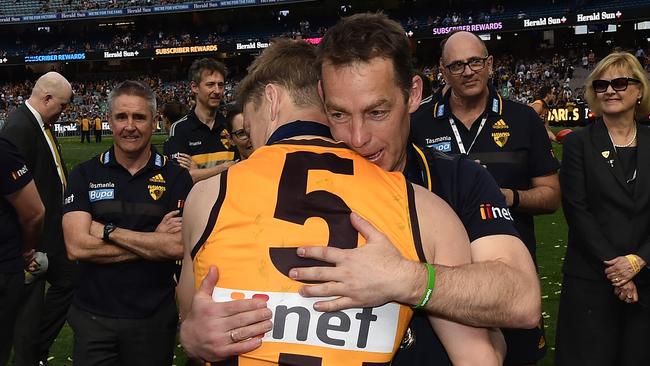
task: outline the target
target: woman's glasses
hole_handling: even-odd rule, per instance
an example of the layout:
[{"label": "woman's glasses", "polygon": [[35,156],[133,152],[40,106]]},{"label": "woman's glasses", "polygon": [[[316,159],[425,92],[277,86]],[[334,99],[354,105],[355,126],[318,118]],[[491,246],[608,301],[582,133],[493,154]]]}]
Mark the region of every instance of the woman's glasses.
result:
[{"label": "woman's glasses", "polygon": [[592,81],[592,87],[596,93],[605,93],[610,85],[614,91],[623,91],[627,89],[629,83],[640,83],[640,80],[633,78],[626,77],[623,77],[610,80],[604,80],[600,79]]}]

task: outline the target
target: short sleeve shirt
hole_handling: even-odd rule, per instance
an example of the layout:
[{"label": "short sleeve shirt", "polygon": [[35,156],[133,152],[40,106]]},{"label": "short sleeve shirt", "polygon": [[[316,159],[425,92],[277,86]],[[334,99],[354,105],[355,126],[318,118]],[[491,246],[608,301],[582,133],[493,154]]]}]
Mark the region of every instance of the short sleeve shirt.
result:
[{"label": "short sleeve shirt", "polygon": [[8,140],[0,138],[0,170],[0,194],[3,196],[0,199],[0,273],[15,272],[19,272],[23,270],[21,230],[15,210],[4,197],[17,192],[24,188],[33,178],[23,159],[18,152],[17,148]]},{"label": "short sleeve shirt", "polygon": [[[450,91],[441,99],[433,103],[430,116],[422,115],[412,121],[411,128],[411,137],[416,144],[427,146],[446,153],[457,154],[461,153],[453,124],[470,159],[479,161],[485,166],[500,188],[526,190],[532,187],[532,178],[553,174],[559,169],[559,163],[554,156],[548,136],[543,123],[533,109],[526,105],[502,99],[492,87],[485,112],[468,129],[454,116],[449,104]],[[535,243],[533,215],[512,211],[515,227],[535,259]]]},{"label": "short sleeve shirt", "polygon": [[[160,154],[152,147],[151,156],[146,166],[133,176],[116,161],[113,148],[77,166],[71,173],[63,207],[64,214],[73,211],[89,212],[93,220],[103,224],[112,223],[118,227],[140,232],[153,232],[166,213],[181,208],[192,186],[192,180],[187,170],[168,162],[167,158]],[[162,261],[141,260],[109,264],[81,262],[79,281],[75,294],[74,303],[82,309],[101,316],[121,318],[144,318],[149,316],[163,303],[173,301],[175,284],[173,280],[174,260]]]}]

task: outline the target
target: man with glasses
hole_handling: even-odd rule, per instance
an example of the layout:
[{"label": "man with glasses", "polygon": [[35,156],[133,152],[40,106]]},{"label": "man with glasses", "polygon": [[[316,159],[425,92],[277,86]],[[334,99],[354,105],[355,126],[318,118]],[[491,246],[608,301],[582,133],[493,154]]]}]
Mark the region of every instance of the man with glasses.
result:
[{"label": "man with glasses", "polygon": [[224,119],[219,111],[219,107],[223,96],[227,71],[224,64],[213,59],[205,58],[194,61],[190,67],[189,74],[191,91],[195,95],[196,107],[184,117],[171,125],[169,138],[164,145],[164,153],[174,159],[182,166],[188,169],[195,183],[220,173],[232,165],[235,155],[229,142]]},{"label": "man with glasses", "polygon": [[[536,245],[533,216],[538,214],[553,213],[560,205],[560,192],[557,170],[559,165],[554,156],[543,124],[532,108],[502,98],[489,83],[492,72],[493,59],[482,40],[472,33],[462,31],[453,33],[441,43],[442,53],[440,64],[444,78],[449,88],[442,98],[433,104],[432,114],[420,114],[412,122],[411,135],[415,143],[436,148],[440,151],[455,154],[465,154],[484,165],[497,182],[514,218],[514,224],[534,261]],[[544,356],[546,349],[542,323],[536,328],[529,330],[504,330],[504,335],[508,344],[507,365],[518,365],[533,364]]]}]

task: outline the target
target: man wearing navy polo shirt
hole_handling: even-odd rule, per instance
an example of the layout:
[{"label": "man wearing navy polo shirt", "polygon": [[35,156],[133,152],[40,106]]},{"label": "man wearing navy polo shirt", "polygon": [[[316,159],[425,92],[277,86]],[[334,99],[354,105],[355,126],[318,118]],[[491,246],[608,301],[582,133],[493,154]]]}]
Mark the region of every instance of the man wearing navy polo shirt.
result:
[{"label": "man wearing navy polo shirt", "polygon": [[108,97],[109,122],[114,138],[113,146],[107,151],[77,166],[70,176],[68,188],[64,201],[63,229],[69,258],[80,262],[80,279],[67,320],[74,331],[74,362],[81,365],[118,364],[131,365],[170,365],[172,361],[178,316],[175,303],[174,260],[182,257],[180,210],[192,185],[188,171],[170,162],[151,146],[151,137],[155,127],[156,96],[149,87],[139,82],[126,81],[116,87]]},{"label": "man wearing navy polo shirt", "polygon": [[[427,146],[446,153],[467,155],[487,168],[498,184],[514,219],[514,224],[534,261],[536,257],[536,244],[533,219],[534,215],[552,213],[560,206],[560,190],[557,172],[559,164],[555,158],[543,123],[532,108],[502,98],[488,83],[493,61],[484,44],[476,35],[468,32],[455,32],[443,41],[440,67],[449,88],[440,100],[429,102],[429,111],[416,113],[412,121],[411,136],[416,144]],[[508,347],[505,365],[523,365],[534,364],[544,356],[546,348],[542,324],[531,330],[503,330]]]},{"label": "man wearing navy polo shirt", "polygon": [[196,106],[185,116],[171,125],[169,138],[164,144],[164,153],[189,170],[194,182],[209,178],[222,172],[232,165],[235,157],[234,148],[229,142],[225,119],[219,111],[219,107],[223,97],[227,70],[223,63],[209,58],[203,58],[193,62],[189,70],[190,86],[193,94],[195,94]]},{"label": "man wearing navy polo shirt", "polygon": [[42,232],[45,209],[37,190],[31,172],[13,144],[2,138],[0,144],[0,189],[0,254],[0,365],[5,365],[8,361],[12,347],[14,325],[23,295],[25,277],[24,270],[36,270],[32,263],[34,256],[34,250]]}]

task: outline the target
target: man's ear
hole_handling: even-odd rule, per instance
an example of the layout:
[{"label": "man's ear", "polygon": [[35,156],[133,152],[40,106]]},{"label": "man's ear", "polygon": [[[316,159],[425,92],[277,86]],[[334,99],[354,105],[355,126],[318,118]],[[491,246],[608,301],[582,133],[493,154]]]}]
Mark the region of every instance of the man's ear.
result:
[{"label": "man's ear", "polygon": [[319,80],[318,83],[318,93],[320,97],[323,104],[324,107],[325,105],[325,100],[324,93],[322,85],[322,80]]},{"label": "man's ear", "polygon": [[271,84],[267,84],[264,89],[264,97],[269,104],[269,121],[274,122],[278,119],[280,100],[280,92],[277,85]]},{"label": "man's ear", "polygon": [[415,75],[412,79],[412,83],[409,92],[408,107],[409,113],[413,113],[418,109],[422,98],[423,86],[423,82],[419,75]]}]

